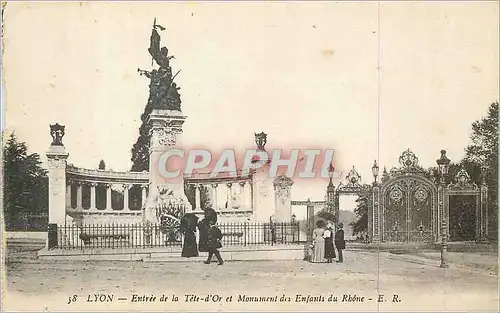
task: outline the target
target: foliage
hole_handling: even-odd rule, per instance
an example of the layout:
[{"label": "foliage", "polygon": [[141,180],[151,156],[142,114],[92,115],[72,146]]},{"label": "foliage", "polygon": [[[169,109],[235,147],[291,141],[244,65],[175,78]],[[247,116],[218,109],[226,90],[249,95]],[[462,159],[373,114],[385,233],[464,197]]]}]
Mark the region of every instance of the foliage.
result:
[{"label": "foliage", "polygon": [[363,233],[367,232],[368,226],[368,199],[366,196],[360,195],[356,201],[357,205],[354,211],[357,217],[358,217],[356,221],[351,222],[350,225],[352,227],[353,231],[353,235],[363,234]]},{"label": "foliage", "polygon": [[6,221],[6,225],[8,229],[21,214],[39,214],[48,212],[48,179],[45,171],[41,166],[40,156],[36,153],[28,154],[26,143],[18,141],[14,133],[12,132],[3,149],[4,159],[4,212]]},{"label": "foliage", "polygon": [[100,170],[105,170],[106,168],[106,166],[104,160],[100,160],[100,162],[98,168]]},{"label": "foliage", "polygon": [[498,127],[499,104],[498,101],[491,104],[487,114],[480,120],[476,121],[472,124],[471,143],[466,149],[466,155],[461,164],[472,169],[469,173],[474,181],[479,185],[481,181],[479,176],[481,164],[486,166],[486,182],[489,187],[488,192],[489,197],[488,201],[490,221],[490,227],[496,230],[498,217]]}]

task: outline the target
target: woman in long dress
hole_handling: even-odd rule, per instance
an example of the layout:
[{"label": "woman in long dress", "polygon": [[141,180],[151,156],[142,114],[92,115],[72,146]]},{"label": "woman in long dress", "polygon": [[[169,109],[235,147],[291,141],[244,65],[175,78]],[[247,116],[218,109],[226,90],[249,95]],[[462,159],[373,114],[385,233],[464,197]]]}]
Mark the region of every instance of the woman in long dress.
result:
[{"label": "woman in long dress", "polygon": [[323,237],[325,231],[324,227],[325,225],[324,221],[321,220],[316,223],[317,229],[316,227],[313,231],[313,243],[314,247],[313,251],[312,260],[310,260],[314,263],[321,263],[325,261],[325,241]]},{"label": "woman in long dress", "polygon": [[191,213],[187,213],[181,220],[181,230],[184,235],[184,240],[183,247],[181,255],[183,257],[198,257],[198,249],[196,241],[196,228],[198,219],[195,215]]},{"label": "woman in long dress", "polygon": [[332,263],[332,259],[336,258],[335,248],[333,242],[334,238],[333,227],[332,223],[328,222],[327,228],[324,234],[325,244],[325,257],[327,261],[327,263]]}]

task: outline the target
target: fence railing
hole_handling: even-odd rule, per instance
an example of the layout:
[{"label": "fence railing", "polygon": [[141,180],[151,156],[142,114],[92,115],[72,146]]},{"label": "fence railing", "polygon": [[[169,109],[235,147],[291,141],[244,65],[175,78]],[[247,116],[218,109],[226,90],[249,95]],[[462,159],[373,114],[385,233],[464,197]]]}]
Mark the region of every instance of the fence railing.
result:
[{"label": "fence railing", "polygon": [[[49,248],[73,249],[94,248],[136,248],[159,247],[182,247],[184,237],[178,229],[170,229],[160,225],[148,225],[141,223],[135,224],[92,225],[76,226],[78,225],[49,227],[49,238],[57,238]],[[287,244],[299,243],[306,239],[299,229],[299,223],[224,223],[218,225],[223,235],[222,246],[238,246]]]}]

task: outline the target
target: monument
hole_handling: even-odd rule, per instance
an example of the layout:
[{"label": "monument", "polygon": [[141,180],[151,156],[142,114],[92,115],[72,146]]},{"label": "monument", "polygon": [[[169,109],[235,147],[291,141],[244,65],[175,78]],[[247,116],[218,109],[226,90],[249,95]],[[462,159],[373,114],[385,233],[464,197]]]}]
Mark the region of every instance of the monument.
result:
[{"label": "monument", "polygon": [[169,61],[174,57],[168,55],[168,49],[160,46],[160,36],[157,29],[166,30],[162,26],[157,24],[155,19],[150,40],[150,46],[148,50],[153,59],[160,68],[149,71],[138,69],[139,73],[150,79],[148,105],[152,110],[148,117],[147,122],[150,127],[149,136],[149,171],[150,182],[149,191],[143,213],[143,222],[153,224],[166,220],[168,224],[178,224],[178,219],[189,205],[188,199],[184,193],[184,182],[182,177],[172,182],[165,182],[158,173],[158,163],[161,155],[170,149],[182,147],[181,135],[183,131],[182,127],[187,117],[182,114],[178,89],[174,81],[176,75],[172,75],[172,69]]}]

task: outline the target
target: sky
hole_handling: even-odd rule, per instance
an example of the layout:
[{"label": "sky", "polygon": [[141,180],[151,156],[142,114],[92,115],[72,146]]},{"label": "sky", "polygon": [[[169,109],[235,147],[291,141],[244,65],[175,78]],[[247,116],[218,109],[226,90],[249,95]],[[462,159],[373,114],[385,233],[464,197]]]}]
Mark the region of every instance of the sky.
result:
[{"label": "sky", "polygon": [[[110,2],[82,3],[9,3],[5,8],[3,57],[4,127],[7,133],[12,131],[46,162],[45,154],[51,142],[48,125],[57,122],[66,125],[64,143],[69,156],[68,162],[80,167],[96,168],[102,158],[114,171],[130,170],[130,150],[137,137],[141,116],[148,98],[148,80],[137,73],[137,68],[151,70],[151,59],[147,51],[153,19],[167,28],[161,34],[162,42],[176,58],[171,63],[174,72],[182,70],[175,80],[181,88],[182,110],[188,118],[184,126],[183,142],[189,145],[204,145],[215,149],[244,148],[254,144],[254,132],[267,132],[269,145],[296,148],[316,146],[336,149],[335,167],[345,175],[354,164],[366,183],[372,182],[371,166],[376,158],[382,167],[396,166],[400,153],[409,148],[415,153],[423,167],[434,165],[441,149],[446,149],[452,162],[460,160],[469,141],[471,123],[485,115],[490,103],[499,99],[498,2],[342,2],[241,2],[237,3],[195,2],[162,3]],[[292,200],[324,199],[325,181],[308,181],[293,185]]]}]

